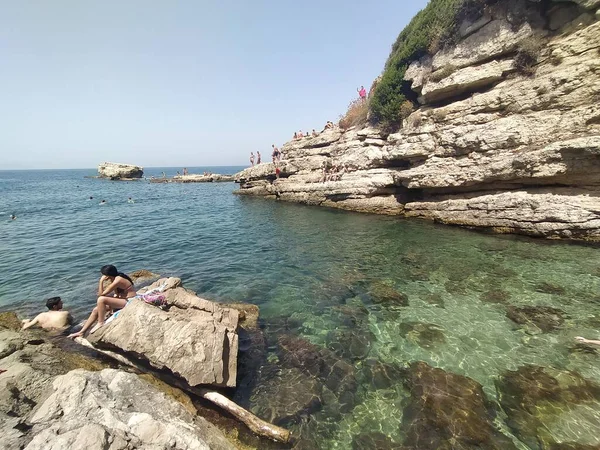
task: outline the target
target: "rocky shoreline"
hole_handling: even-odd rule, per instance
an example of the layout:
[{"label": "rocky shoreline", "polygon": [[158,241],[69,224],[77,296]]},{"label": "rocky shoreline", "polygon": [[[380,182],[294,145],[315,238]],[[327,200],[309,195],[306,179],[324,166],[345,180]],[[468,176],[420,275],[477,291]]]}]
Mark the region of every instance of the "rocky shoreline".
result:
[{"label": "rocky shoreline", "polygon": [[[363,212],[422,218],[446,224],[502,233],[513,233],[543,238],[600,241],[600,70],[600,24],[594,14],[600,5],[594,1],[577,7],[567,1],[553,7],[550,11],[532,13],[526,1],[512,1],[514,7],[492,11],[476,23],[464,24],[459,42],[413,63],[405,74],[421,106],[404,120],[402,130],[392,133],[371,127],[326,130],[316,137],[306,137],[286,143],[282,149],[285,159],[279,163],[280,177],[276,177],[273,163],[252,167],[236,174],[240,194]],[[534,39],[542,43],[531,73],[520,72],[517,61],[522,43]],[[322,181],[324,168],[334,166],[345,168],[336,181]],[[519,8],[529,8],[519,16]]]},{"label": "rocky shoreline", "polygon": [[207,175],[195,174],[191,174],[187,175],[177,175],[171,178],[150,178],[149,182],[156,183],[194,183],[227,182],[233,182],[235,179],[234,175],[212,174]]},{"label": "rocky shoreline", "polygon": [[[223,449],[245,448],[231,432],[230,419],[222,418],[228,426],[222,431],[198,414],[189,394],[159,380],[164,376],[181,378],[183,388],[197,386],[232,387],[236,386],[238,353],[237,336],[238,331],[248,334],[257,326],[258,308],[252,305],[233,304],[229,306],[209,302],[182,288],[177,278],[159,280],[144,291],[163,286],[168,308],[161,308],[136,300],[121,312],[118,317],[90,336],[98,352],[73,344],[62,335],[35,330],[20,331],[21,323],[14,313],[0,313],[0,427],[3,431],[5,448],[46,449],[50,448],[89,449],[177,448],[198,449],[206,448]],[[132,360],[140,371],[106,358],[104,348]],[[243,362],[244,351],[238,354]]]}]

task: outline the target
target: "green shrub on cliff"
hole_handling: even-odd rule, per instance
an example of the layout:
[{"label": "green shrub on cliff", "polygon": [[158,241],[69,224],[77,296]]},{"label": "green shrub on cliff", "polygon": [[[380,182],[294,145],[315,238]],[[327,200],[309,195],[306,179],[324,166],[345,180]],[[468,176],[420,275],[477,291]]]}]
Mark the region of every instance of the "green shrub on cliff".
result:
[{"label": "green shrub on cliff", "polygon": [[477,14],[481,12],[486,5],[495,2],[494,0],[430,0],[427,6],[417,14],[400,34],[393,46],[382,76],[375,89],[370,103],[372,121],[385,128],[395,128],[399,126],[401,115],[401,105],[406,101],[416,101],[416,95],[410,88],[410,83],[404,82],[404,75],[409,64],[427,54],[436,52],[446,41],[454,39],[459,20],[467,15]]}]

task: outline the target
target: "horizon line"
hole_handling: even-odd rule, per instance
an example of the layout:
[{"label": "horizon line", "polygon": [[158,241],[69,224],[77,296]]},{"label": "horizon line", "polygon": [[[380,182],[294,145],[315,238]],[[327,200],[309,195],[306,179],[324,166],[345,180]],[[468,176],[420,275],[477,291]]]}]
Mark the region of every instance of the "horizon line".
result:
[{"label": "horizon line", "polygon": [[[194,168],[195,167],[209,168],[216,167],[246,167],[246,164],[232,164],[230,165],[201,165],[179,166],[138,166],[144,169],[157,169],[159,168],[168,169],[172,168],[177,169],[184,167]],[[75,168],[18,168],[0,169],[0,172],[17,171],[40,170],[93,170],[97,171],[99,169],[96,167],[79,167]]]}]

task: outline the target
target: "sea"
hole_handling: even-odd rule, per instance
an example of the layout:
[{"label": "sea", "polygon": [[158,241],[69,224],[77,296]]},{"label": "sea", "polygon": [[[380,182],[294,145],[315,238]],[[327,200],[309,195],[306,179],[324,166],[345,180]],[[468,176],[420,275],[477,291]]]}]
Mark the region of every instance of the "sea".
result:
[{"label": "sea", "polygon": [[[76,318],[82,321],[94,305],[100,266],[112,264],[125,273],[143,268],[165,276],[181,277],[183,285],[205,298],[220,302],[248,302],[260,306],[261,326],[267,334],[287,333],[332,353],[353,367],[359,384],[350,408],[312,407],[284,424],[298,434],[310,422],[311,440],[318,449],[360,448],[365,436],[375,436],[395,447],[405,439],[403,419],[410,392],[400,378],[381,388],[367,376],[365,368],[376,363],[405,369],[419,360],[448,372],[468,377],[480,384],[496,415],[497,427],[521,448],[536,448],[519,438],[500,406],[498,379],[527,365],[576,375],[600,384],[600,352],[586,351],[575,343],[574,336],[600,339],[600,257],[594,246],[486,234],[414,220],[349,212],[236,195],[236,183],[158,184],[143,180],[118,182],[91,178],[97,170],[54,170],[0,171],[0,311],[11,310],[26,318],[44,310],[44,298],[59,295]],[[600,404],[591,402],[582,410],[573,406],[546,412],[548,441],[600,445]],[[552,328],[543,330],[533,322],[516,323],[508,314],[518,308],[533,311],[551,313]],[[189,167],[189,173],[235,173],[243,167]],[[173,176],[179,168],[149,168],[144,176]],[[276,363],[282,357],[273,344],[269,344],[267,360]],[[273,410],[248,398],[247,405],[256,412]],[[282,372],[274,372],[263,383],[276,383]]]}]

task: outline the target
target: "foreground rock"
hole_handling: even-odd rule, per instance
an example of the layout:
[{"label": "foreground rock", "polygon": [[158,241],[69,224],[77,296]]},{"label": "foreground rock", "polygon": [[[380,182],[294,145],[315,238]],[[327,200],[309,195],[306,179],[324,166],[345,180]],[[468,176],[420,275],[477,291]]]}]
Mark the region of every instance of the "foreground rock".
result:
[{"label": "foreground rock", "polygon": [[[284,161],[280,163],[280,177],[276,178],[274,164],[265,164],[244,170],[235,176],[241,187],[239,193],[308,204],[366,212],[423,218],[442,223],[502,233],[515,233],[553,239],[600,240],[600,108],[597,101],[600,88],[600,22],[593,22],[589,13],[571,20],[583,10],[573,2],[565,1],[547,11],[540,6],[545,3],[514,0],[507,6],[508,12],[492,8],[483,17],[460,26],[462,41],[412,64],[405,76],[423,106],[404,120],[402,129],[393,135],[373,128],[325,131],[318,136],[291,141],[283,146]],[[542,44],[531,74],[519,72],[515,60],[522,40],[534,38]],[[323,166],[345,166],[334,181],[321,182]],[[586,8],[598,8],[596,0],[577,3]],[[528,11],[517,22],[515,10]],[[550,21],[553,30],[545,29]]]},{"label": "foreground rock", "polygon": [[111,369],[106,369],[99,372],[75,370],[56,378],[52,384],[49,396],[29,419],[33,438],[25,448],[29,450],[73,449],[100,450],[108,448],[114,450],[142,448],[163,449],[235,449],[218,429],[202,418],[185,409],[182,405],[133,374]]},{"label": "foreground rock", "polygon": [[119,163],[104,162],[98,166],[98,173],[100,178],[107,178],[112,180],[127,179],[140,179],[143,175],[143,168],[139,166]]},{"label": "foreground rock", "polygon": [[146,289],[149,290],[163,286],[167,304],[166,309],[150,305],[141,300],[134,298],[127,307],[123,309],[115,319],[90,335],[88,339],[94,346],[117,351],[135,359],[143,361],[160,370],[165,369],[182,378],[191,386],[208,385],[236,387],[238,339],[237,332],[239,313],[236,309],[228,308],[201,298],[179,286],[181,281],[177,278],[159,279]]}]

